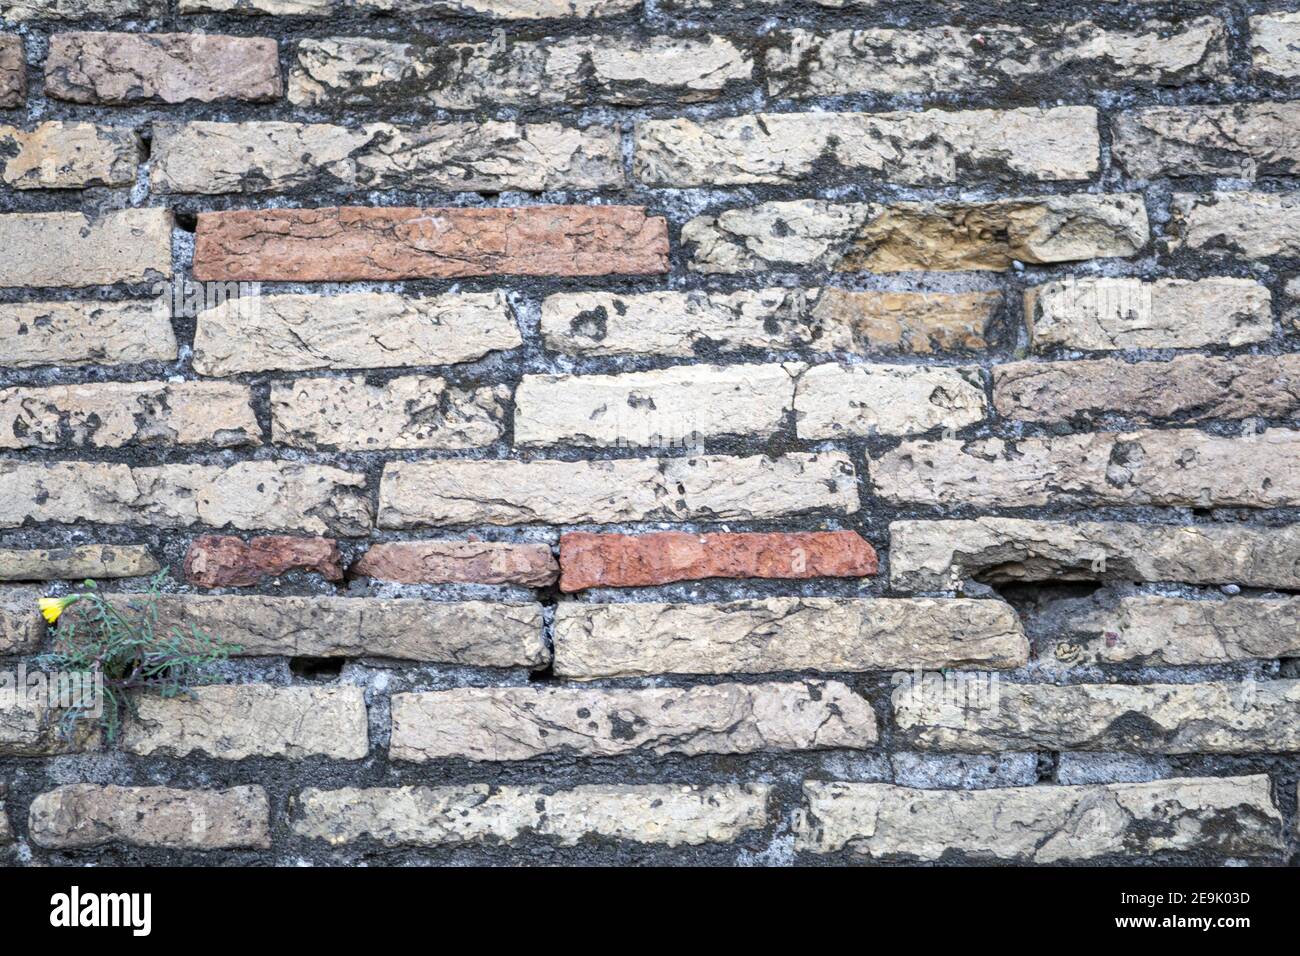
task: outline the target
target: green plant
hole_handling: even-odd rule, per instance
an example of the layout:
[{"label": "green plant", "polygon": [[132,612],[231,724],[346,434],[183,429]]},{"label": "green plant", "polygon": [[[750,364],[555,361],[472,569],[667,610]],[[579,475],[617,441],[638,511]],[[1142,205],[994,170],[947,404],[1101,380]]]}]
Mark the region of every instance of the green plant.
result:
[{"label": "green plant", "polygon": [[191,625],[187,631],[178,625],[159,627],[158,596],[168,575],[165,569],[153,577],[146,594],[105,597],[91,579],[84,582],[85,591],[63,597],[41,599],[40,609],[50,623],[58,622],[68,606],[79,605],[78,611],[62,620],[52,652],[38,657],[39,665],[53,671],[99,672],[102,680],[102,708],[96,716],[94,703],[83,702],[64,711],[63,733],[71,735],[75,721],[95,717],[111,742],[116,737],[125,713],[137,715],[135,693],[146,690],[170,698],[186,693],[189,687],[202,681],[211,665],[242,649],[238,646],[224,643]]}]

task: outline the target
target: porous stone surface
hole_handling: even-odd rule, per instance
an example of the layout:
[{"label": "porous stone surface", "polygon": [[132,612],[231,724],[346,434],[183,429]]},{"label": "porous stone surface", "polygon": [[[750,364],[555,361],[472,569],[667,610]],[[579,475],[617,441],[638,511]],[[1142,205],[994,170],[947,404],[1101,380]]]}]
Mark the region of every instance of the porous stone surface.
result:
[{"label": "porous stone surface", "polygon": [[394,695],[390,755],[394,760],[425,761],[455,757],[481,761],[523,760],[546,754],[606,756],[643,752],[659,754],[721,754],[837,748],[867,749],[877,741],[875,716],[869,703],[840,682],[805,683],[717,684],[687,689],[604,689],[464,688],[428,693]]},{"label": "porous stone surface", "polygon": [[576,679],[637,676],[648,674],[761,673],[787,671],[850,672],[920,667],[933,669],[954,667],[1015,668],[1028,661],[1029,646],[1014,611],[1005,603],[993,600],[786,598],[782,597],[717,604],[614,603],[604,604],[565,602],[557,608],[554,628],[555,674]]},{"label": "porous stone surface", "polygon": [[[38,601],[42,593],[37,587],[0,586],[0,655],[28,654],[37,650],[46,633],[44,620],[38,610]],[[12,693],[13,687],[7,685],[0,693]],[[5,561],[5,553],[0,551],[0,569]],[[0,575],[0,580],[12,580],[8,575]]]},{"label": "porous stone surface", "polygon": [[19,302],[0,304],[0,362],[11,367],[28,367],[48,365],[121,365],[152,361],[172,361],[177,358],[178,346],[167,312],[151,300],[111,302],[73,301]]},{"label": "porous stone surface", "polygon": [[547,545],[480,541],[428,540],[376,543],[348,570],[351,575],[408,584],[472,583],[482,584],[518,584],[542,588],[554,583],[559,573],[556,559]]},{"label": "porous stone surface", "polygon": [[159,564],[146,545],[128,545],[89,544],[58,548],[18,549],[0,549],[0,581],[33,581],[74,580],[136,577],[151,575],[159,570]]},{"label": "porous stone surface", "polygon": [[1217,257],[1239,256],[1257,258],[1300,255],[1300,195],[1294,192],[1274,193],[1244,191],[1201,194],[1175,193],[1171,208],[1173,218],[1170,245],[1173,250],[1195,250]]},{"label": "porous stone surface", "polygon": [[988,414],[982,380],[978,368],[943,368],[910,366],[821,364],[808,369],[798,377],[794,401],[797,434],[807,439],[830,439],[851,435],[901,435],[925,432],[935,428],[958,429],[981,421]]},{"label": "porous stone surface", "polygon": [[510,843],[528,836],[568,847],[585,840],[616,841],[675,846],[730,842],[769,824],[769,784],[697,786],[681,784],[620,785],[585,785],[566,790],[480,784],[455,787],[349,788],[329,791],[312,788],[303,792],[293,828],[297,836],[340,844],[366,840],[389,846],[491,843]]},{"label": "porous stone surface", "polygon": [[71,189],[98,186],[130,186],[134,184],[142,150],[140,141],[134,130],[88,123],[46,122],[27,130],[9,126],[0,126],[0,183],[19,189]]},{"label": "porous stone surface", "polygon": [[1154,107],[1120,114],[1115,123],[1113,153],[1131,176],[1140,177],[1212,175],[1246,179],[1275,175],[1294,175],[1300,168],[1300,104],[1276,102],[1214,106]]},{"label": "porous stone surface", "polygon": [[633,535],[570,532],[560,536],[560,590],[572,592],[595,587],[636,587],[707,578],[769,578],[860,577],[874,575],[878,569],[877,555],[869,543],[854,531],[827,532],[761,533],[705,533],[664,532]]},{"label": "porous stone surface", "polygon": [[[9,109],[21,106],[26,99],[27,91],[26,64],[22,40],[20,36],[13,34],[0,34],[0,108]],[[5,17],[9,19],[7,11]]]},{"label": "porous stone surface", "polygon": [[224,790],[194,790],[165,787],[126,787],[111,785],[78,784],[59,787],[39,795],[30,805],[28,829],[30,839],[40,847],[63,849],[86,849],[112,843],[172,849],[207,850],[271,847],[269,798],[261,786],[239,786]]},{"label": "porous stone surface", "polygon": [[164,279],[172,275],[171,238],[172,212],[159,208],[111,210],[95,218],[79,212],[0,213],[0,246],[9,251],[0,264],[0,287],[73,287]]},{"label": "porous stone surface", "polygon": [[63,711],[52,707],[36,691],[29,697],[7,683],[0,691],[0,757],[47,757],[84,752],[96,749],[101,740],[98,730],[90,720],[77,720],[65,726]]},{"label": "porous stone surface", "polygon": [[1300,76],[1300,55],[1297,51],[1297,46],[1300,42],[1300,12],[1278,12],[1249,17],[1250,40],[1253,69],[1257,75],[1274,78],[1289,78]]},{"label": "porous stone surface", "polygon": [[0,17],[7,21],[17,23],[46,20],[61,21],[76,21],[90,19],[110,20],[123,18],[150,19],[165,12],[165,4],[158,0],[13,0],[0,3]]},{"label": "porous stone surface", "polygon": [[279,576],[294,569],[314,572],[331,581],[343,580],[342,560],[337,541],[328,538],[273,535],[255,537],[246,541],[239,537],[226,535],[205,535],[196,538],[191,542],[184,561],[184,576],[190,584],[207,588],[247,586],[256,585],[265,578]]},{"label": "porous stone surface", "polygon": [[1240,857],[1277,857],[1282,849],[1282,816],[1271,797],[1267,775],[1228,777],[1187,777],[1147,782],[1084,786],[1042,786],[963,791],[918,789],[876,783],[806,782],[803,789],[809,809],[796,820],[796,848],[819,855],[844,851],[876,859],[900,858],[929,861],[944,859],[1003,860],[1037,864],[1093,860],[1100,857],[1204,850]]}]

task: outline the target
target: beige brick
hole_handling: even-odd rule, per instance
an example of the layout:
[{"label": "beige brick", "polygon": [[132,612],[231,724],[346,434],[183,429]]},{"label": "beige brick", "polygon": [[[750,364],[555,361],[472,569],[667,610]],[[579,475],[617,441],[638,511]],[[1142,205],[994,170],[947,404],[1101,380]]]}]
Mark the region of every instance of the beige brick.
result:
[{"label": "beige brick", "polygon": [[974,505],[1004,508],[1088,503],[1196,507],[1284,507],[1300,503],[1300,474],[1293,466],[1300,451],[1300,432],[1273,427],[1261,433],[1224,438],[1192,429],[1077,434],[1045,438],[909,441],[869,462],[870,479],[877,495],[884,501],[946,506]]},{"label": "beige brick", "polygon": [[331,189],[430,189],[486,192],[616,188],[623,184],[619,137],[616,130],[594,126],[584,130],[555,123],[525,125],[514,122],[489,121],[481,123],[440,123],[408,128],[378,122],[359,127],[279,122],[216,123],[204,122],[154,124],[151,182],[156,191],[168,193],[264,193],[307,187]]},{"label": "beige brick", "polygon": [[427,11],[435,14],[475,15],[504,20],[518,20],[588,18],[617,15],[636,8],[642,0],[355,0],[355,4],[348,0],[180,0],[181,14],[208,12],[240,14],[271,14],[283,16],[336,14],[358,8],[367,11],[401,14]]},{"label": "beige brick", "polygon": [[769,785],[748,783],[710,786],[675,784],[623,785],[582,785],[569,790],[550,790],[535,786],[493,786],[482,784],[453,787],[347,788],[331,791],[309,789],[302,792],[293,831],[302,837],[338,845],[366,839],[385,845],[433,846],[484,843],[501,844],[532,837],[570,847],[589,840],[618,841],[675,846],[734,842],[746,833],[769,825]]},{"label": "beige brick", "polygon": [[1164,852],[1208,852],[1233,857],[1279,856],[1283,852],[1282,817],[1271,798],[1267,775],[1231,777],[1179,778],[1147,782],[1080,786],[1037,786],[964,791],[915,789],[878,783],[804,782],[807,810],[800,814],[795,827],[796,849],[822,855],[843,850],[875,859],[991,859],[1043,864],[1118,856],[1128,859]]},{"label": "beige brick", "polygon": [[798,436],[807,439],[834,439],[848,436],[901,435],[922,432],[938,427],[957,429],[981,421],[986,415],[986,402],[979,368],[944,368],[913,366],[823,364],[811,367],[799,377],[794,399]]},{"label": "beige brick", "polygon": [[777,431],[793,406],[796,377],[804,366],[793,363],[757,365],[694,365],[610,375],[523,375],[515,395],[515,442],[520,445],[574,444],[602,446],[697,447],[703,439],[727,435],[769,435]]},{"label": "beige brick", "polygon": [[99,745],[100,737],[94,725],[88,720],[79,720],[68,726],[64,725],[65,712],[47,707],[43,699],[25,699],[11,687],[0,689],[0,757],[41,757],[81,752],[93,749]]},{"label": "beige brick", "polygon": [[16,23],[39,20],[73,21],[87,19],[101,19],[105,20],[134,19],[144,20],[166,15],[166,4],[160,0],[0,0],[0,16],[5,20]]},{"label": "beige brick", "polygon": [[389,463],[385,466],[380,489],[380,527],[391,528],[454,524],[568,524],[643,521],[760,519],[823,512],[854,513],[859,507],[852,463],[843,452],[793,453],[776,458],[709,455],[670,458],[567,462],[555,460],[516,461],[494,460]]},{"label": "beige brick", "polygon": [[351,535],[367,534],[372,524],[369,502],[364,495],[365,475],[332,467],[281,461],[252,461],[223,466],[179,464],[132,468],[121,464],[82,462],[30,463],[0,460],[0,478],[8,493],[0,499],[0,527],[18,527],[25,521],[68,523],[84,521],[108,524],[137,524],[171,528],[200,524],[244,530],[268,529]]},{"label": "beige brick", "polygon": [[990,202],[902,202],[889,205],[870,203],[834,203],[823,200],[774,201],[697,217],[684,224],[680,238],[691,249],[690,269],[704,273],[737,273],[798,267],[854,272],[1008,270],[1014,261],[1042,264],[1134,255],[1148,240],[1148,221],[1141,197],[1135,194],[1076,194],[995,200]]},{"label": "beige brick", "polygon": [[305,294],[272,295],[232,300],[198,314],[193,363],[198,374],[216,376],[267,370],[295,371],[450,364],[475,360],[495,351],[517,348],[523,341],[502,293],[455,293],[419,298],[391,293],[352,292],[329,296]]},{"label": "beige brick", "polygon": [[1300,76],[1300,12],[1279,12],[1249,17],[1249,29],[1252,59],[1254,71],[1267,77],[1286,78]]},{"label": "beige brick", "polygon": [[982,23],[976,27],[940,26],[921,29],[878,28],[817,33],[799,29],[778,35],[777,43],[768,50],[766,60],[769,94],[779,97],[806,97],[857,93],[932,94],[1004,88],[1010,90],[1076,76],[1086,89],[1139,83],[1173,86],[1200,80],[1226,79],[1229,75],[1226,24],[1209,16],[1170,21],[1151,20],[1132,26],[1105,28],[1091,21],[1039,23],[1029,27]]},{"label": "beige brick", "polygon": [[1266,193],[1244,191],[1203,194],[1178,193],[1173,196],[1170,248],[1175,250],[1190,249],[1210,255],[1239,258],[1256,258],[1300,255],[1300,192]]},{"label": "beige brick", "polygon": [[1114,121],[1113,153],[1130,175],[1143,178],[1204,175],[1254,179],[1259,176],[1293,175],[1300,170],[1300,102],[1268,102],[1255,104],[1237,103],[1219,106],[1156,107],[1121,113]]},{"label": "beige brick", "polygon": [[223,447],[260,444],[261,432],[252,408],[250,391],[246,386],[222,382],[131,382],[0,389],[0,448],[65,447],[114,448],[137,444],[176,445],[207,444]]},{"label": "beige brick", "polygon": [[126,724],[122,747],[133,754],[180,757],[198,752],[217,759],[238,760],[253,756],[299,759],[318,755],[343,760],[363,759],[368,753],[367,713],[362,688],[351,686],[303,687],[278,687],[262,684],[206,686],[192,689],[190,695],[167,699],[152,694],[138,697],[139,715]]},{"label": "beige brick", "polygon": [[857,180],[870,173],[890,182],[915,183],[957,182],[973,175],[994,178],[1021,177],[1042,180],[1087,180],[1098,171],[1099,142],[1096,111],[1090,107],[1043,109],[885,113],[764,113],[698,122],[683,118],[643,121],[636,126],[634,169],[639,180],[652,186],[693,187],[752,184],[799,184],[814,173]]},{"label": "beige brick", "polygon": [[1300,589],[1300,526],[1255,527],[1226,524],[1173,525],[1112,522],[1044,521],[1028,519],[982,517],[972,520],[930,521],[896,521],[890,524],[890,579],[892,588],[904,591],[946,591],[969,579],[995,582],[1065,580],[1111,580],[1219,584],[1236,583],[1246,587]]},{"label": "beige brick", "polygon": [[1089,421],[1104,415],[1117,415],[1137,421],[1177,417],[1182,422],[1255,417],[1294,418],[1300,410],[1300,355],[1220,357],[1189,355],[1162,362],[1126,362],[1115,358],[1086,361],[1012,363],[993,368],[994,403],[1002,417],[1030,421]]},{"label": "beige brick", "polygon": [[51,849],[84,849],[112,843],[169,849],[206,850],[241,848],[270,849],[269,801],[262,786],[238,786],[223,790],[196,790],[161,787],[130,787],[76,783],[39,794],[32,802],[29,814],[29,836],[35,845]]},{"label": "beige brick", "polygon": [[554,638],[556,675],[581,679],[636,676],[665,673],[720,674],[801,671],[835,672],[970,666],[989,668],[1019,667],[1027,662],[1029,647],[1015,612],[1005,602],[979,600],[798,598],[780,597],[720,604],[590,603],[564,602],[557,606]]},{"label": "beige brick", "polygon": [[289,74],[289,101],[298,106],[362,106],[397,102],[449,110],[497,109],[503,106],[549,106],[605,103],[636,106],[664,98],[686,103],[714,99],[731,85],[748,85],[754,68],[749,55],[726,37],[706,36],[684,38],[666,37],[577,36],[556,39],[507,41],[503,50],[493,42],[418,44],[363,38],[302,39]]},{"label": "beige brick", "polygon": [[12,34],[0,34],[0,108],[5,109],[15,108],[22,105],[26,99],[27,91],[26,65],[23,41],[20,36]]},{"label": "beige brick", "polygon": [[159,570],[159,565],[147,546],[135,545],[90,544],[58,548],[22,549],[0,549],[0,581],[27,581],[74,580],[134,577],[150,575]]},{"label": "beige brick", "polygon": [[0,215],[0,246],[10,251],[0,264],[0,287],[70,287],[155,280],[172,276],[171,243],[172,213],[167,209],[145,208],[109,211],[93,219],[79,212],[15,213]]},{"label": "beige brick", "polygon": [[275,444],[314,449],[358,450],[435,448],[456,449],[480,447],[498,440],[503,434],[503,420],[510,395],[509,386],[456,387],[440,377],[419,375],[395,378],[380,386],[368,385],[363,377],[300,379],[271,387],[272,434]]},{"label": "beige brick", "polygon": [[[38,609],[38,600],[43,596],[40,588],[28,587],[0,586],[0,655],[27,654],[36,652],[46,633],[45,622]],[[0,567],[3,567],[6,552],[0,551]],[[11,687],[0,688],[0,694],[13,692]],[[0,574],[0,580],[8,579]]]},{"label": "beige brick", "polygon": [[833,288],[798,290],[772,288],[727,293],[659,291],[636,294],[597,292],[560,293],[547,297],[542,303],[541,330],[548,349],[591,356],[652,355],[693,358],[701,348],[731,351],[746,349],[841,351],[857,353],[898,352],[924,354],[935,351],[984,350],[989,327],[1002,300],[999,292],[937,293],[855,291]]},{"label": "beige brick", "polygon": [[1088,350],[1191,348],[1212,345],[1240,345],[1267,340],[1273,334],[1270,295],[1264,286],[1248,279],[1216,278],[1196,280],[1162,279],[1149,282],[1130,278],[1095,278],[1053,282],[1025,290],[1025,313],[1034,349],[1043,350],[1059,347]]},{"label": "beige brick", "polygon": [[134,186],[141,153],[141,142],[130,127],[115,127],[85,123],[48,122],[40,124],[28,131],[9,126],[0,126],[0,182],[18,189],[75,189],[96,186]]},{"label": "beige brick", "polygon": [[1237,683],[1159,684],[1078,684],[1068,685],[996,683],[991,697],[977,700],[957,694],[942,694],[914,685],[910,692],[892,695],[898,743],[911,748],[969,752],[1067,750],[1161,754],[1218,754],[1291,752],[1300,750],[1300,680],[1247,680]]},{"label": "beige brick", "polygon": [[839,748],[868,749],[877,743],[875,717],[870,703],[840,682],[721,684],[681,689],[467,688],[393,696],[391,759],[412,761],[460,758],[483,761],[526,760],[546,754],[601,756],[632,754],[723,754]]},{"label": "beige brick", "polygon": [[165,303],[156,300],[132,302],[41,302],[0,304],[0,364],[18,367],[49,365],[117,365],[151,361],[172,362],[178,357],[177,344]]}]

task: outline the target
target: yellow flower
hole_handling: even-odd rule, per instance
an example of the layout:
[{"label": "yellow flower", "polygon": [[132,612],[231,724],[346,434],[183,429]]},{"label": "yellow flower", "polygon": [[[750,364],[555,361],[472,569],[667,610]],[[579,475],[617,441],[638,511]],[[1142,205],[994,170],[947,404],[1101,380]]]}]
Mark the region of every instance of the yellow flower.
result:
[{"label": "yellow flower", "polygon": [[79,600],[80,595],[71,595],[57,598],[44,597],[38,600],[38,605],[46,621],[51,624],[55,623],[67,607]]}]

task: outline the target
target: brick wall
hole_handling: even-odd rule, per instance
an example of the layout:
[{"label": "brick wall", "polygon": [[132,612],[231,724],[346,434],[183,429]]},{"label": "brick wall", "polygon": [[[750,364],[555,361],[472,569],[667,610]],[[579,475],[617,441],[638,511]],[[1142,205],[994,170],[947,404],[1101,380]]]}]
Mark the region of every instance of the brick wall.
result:
[{"label": "brick wall", "polygon": [[11,671],[51,642],[33,602],[90,576],[125,596],[170,567],[162,619],[202,627],[244,648],[193,699],[146,699],[119,742],[61,736],[48,711],[0,710],[0,860],[11,863],[704,862],[1296,862],[1300,732],[1300,202],[1300,8],[1293,2],[890,3],[878,0],[0,0],[0,665]]}]

